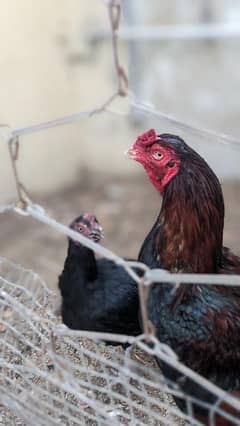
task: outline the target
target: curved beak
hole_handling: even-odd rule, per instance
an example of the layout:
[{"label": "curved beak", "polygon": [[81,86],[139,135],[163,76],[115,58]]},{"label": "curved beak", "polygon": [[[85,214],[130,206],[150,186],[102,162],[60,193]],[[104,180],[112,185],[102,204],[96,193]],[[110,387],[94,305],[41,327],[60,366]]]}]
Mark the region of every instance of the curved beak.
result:
[{"label": "curved beak", "polygon": [[137,151],[132,147],[130,148],[127,150],[126,150],[124,154],[130,159],[136,160],[137,158]]},{"label": "curved beak", "polygon": [[104,234],[103,230],[101,226],[99,226],[90,233],[89,236],[91,238],[96,242],[99,242],[103,237],[104,239]]}]

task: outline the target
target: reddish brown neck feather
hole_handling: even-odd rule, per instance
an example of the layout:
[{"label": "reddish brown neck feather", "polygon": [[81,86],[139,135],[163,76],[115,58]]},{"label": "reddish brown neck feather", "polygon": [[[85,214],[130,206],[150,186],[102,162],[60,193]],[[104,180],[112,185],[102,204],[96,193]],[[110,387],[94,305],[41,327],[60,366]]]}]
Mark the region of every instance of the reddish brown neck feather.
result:
[{"label": "reddish brown neck feather", "polygon": [[209,186],[207,178],[204,179],[200,176],[188,176],[187,173],[179,172],[174,178],[169,180],[163,191],[163,199],[162,206],[159,217],[160,231],[156,240],[156,246],[161,266],[173,272],[213,273],[217,272],[221,257],[224,219],[224,207],[221,189],[217,178]]},{"label": "reddish brown neck feather", "polygon": [[187,211],[182,211],[180,202],[176,202],[161,212],[159,219],[161,227],[161,233],[157,242],[161,263],[163,267],[174,272],[182,272],[209,273],[216,272],[218,265],[219,247],[221,240],[221,234],[216,236],[208,221],[201,221],[199,216],[190,204]]}]

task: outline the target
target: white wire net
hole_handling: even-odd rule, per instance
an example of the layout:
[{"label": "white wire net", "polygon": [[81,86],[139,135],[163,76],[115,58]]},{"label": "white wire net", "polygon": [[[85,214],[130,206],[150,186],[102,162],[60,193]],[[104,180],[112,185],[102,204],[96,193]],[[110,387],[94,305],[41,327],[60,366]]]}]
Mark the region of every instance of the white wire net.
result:
[{"label": "white wire net", "polygon": [[53,295],[47,288],[42,280],[34,273],[12,263],[2,258],[0,264],[1,283],[0,302],[0,384],[1,388],[0,401],[2,414],[7,424],[13,424],[19,417],[18,424],[54,425],[59,424],[69,425],[96,424],[173,424],[176,420],[178,424],[184,424],[180,419],[186,417],[179,413],[176,407],[169,405],[171,398],[166,396],[166,387],[160,372],[153,368],[153,362],[146,352],[135,349],[135,360],[125,357],[122,348],[106,350],[105,346],[98,341],[81,336],[81,332],[72,333],[63,326],[59,326],[57,319],[53,313]]},{"label": "white wire net", "polygon": [[[2,258],[0,264],[1,285],[0,298],[0,394],[1,414],[4,424],[73,425],[94,425],[111,424],[166,425],[201,424],[191,417],[191,395],[183,394],[176,384],[169,389],[160,371],[149,354],[153,353],[166,361],[177,363],[174,354],[163,345],[155,343],[155,352],[144,345],[141,339],[136,339],[132,359],[119,347],[108,346],[107,350],[101,339],[109,340],[109,335],[70,331],[61,324],[53,312],[54,300],[53,293],[49,291],[38,275]],[[179,411],[173,402],[171,393],[189,402],[189,412],[187,416]],[[113,336],[113,340],[125,341],[126,336]],[[213,414],[218,411],[218,405],[212,408]],[[180,371],[184,366],[179,364]]]},{"label": "white wire net", "polygon": [[[209,425],[215,425],[216,413],[222,413],[220,405],[223,399],[235,409],[240,410],[240,402],[224,392],[180,363],[171,349],[157,341],[154,337],[146,336],[132,337],[71,331],[61,324],[60,320],[54,313],[54,303],[55,297],[38,275],[4,259],[0,260],[0,424],[9,425],[57,425],[106,425],[110,424],[137,425],[200,425],[199,421],[193,418],[193,402],[209,408]],[[70,123],[103,111],[111,110],[110,105],[117,96],[127,94],[127,78],[119,62],[117,44],[117,31],[119,24],[121,1],[106,1],[109,8],[112,32],[114,59],[117,77],[118,89],[101,107],[26,128],[12,130],[3,137],[8,140],[14,175],[18,192],[18,203],[16,209],[15,204],[0,208],[0,212],[11,210],[31,217],[78,241],[102,255],[122,265],[140,286],[156,282],[178,282],[180,277],[159,270],[151,271],[144,267],[145,275],[143,280],[139,280],[132,268],[135,264],[124,261],[109,250],[87,239],[46,215],[42,208],[32,203],[19,179],[17,167],[19,136]],[[136,102],[130,94],[128,98],[130,107],[140,115],[151,116],[151,121],[163,124],[165,128],[177,129],[178,133],[195,135],[197,141],[207,138],[214,142],[230,145],[235,149],[239,149],[239,142],[231,137],[193,128],[157,111],[145,104]],[[183,394],[177,383],[166,383],[159,368],[155,363],[154,356],[171,365],[216,396],[217,403],[213,405],[194,400],[191,394]],[[181,281],[189,283],[240,285],[240,276],[215,276],[185,275],[181,274]],[[127,342],[134,344],[134,350],[130,356],[120,347],[105,346],[104,341]],[[171,395],[186,401],[187,414],[181,413],[174,403]],[[226,413],[225,418],[232,418],[232,424],[240,424],[239,420]],[[144,344],[144,337],[149,337],[151,345]]]}]

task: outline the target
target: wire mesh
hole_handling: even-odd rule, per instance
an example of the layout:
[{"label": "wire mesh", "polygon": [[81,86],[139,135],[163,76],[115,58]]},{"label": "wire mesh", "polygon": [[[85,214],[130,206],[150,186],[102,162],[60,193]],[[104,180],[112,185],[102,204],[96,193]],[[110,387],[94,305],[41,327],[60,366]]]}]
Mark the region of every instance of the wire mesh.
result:
[{"label": "wire mesh", "polygon": [[[177,359],[170,349],[156,342],[154,349],[144,343],[141,338],[128,339],[136,344],[131,356],[120,347],[105,346],[103,342],[111,338],[121,341],[125,337],[93,333],[71,331],[59,323],[59,319],[53,314],[54,296],[37,274],[12,263],[2,258],[0,264],[1,285],[0,300],[0,400],[2,417],[11,424],[35,424],[42,425],[49,424],[80,425],[85,424],[94,425],[111,424],[168,425],[201,424],[191,417],[191,404],[194,400],[191,395],[183,394],[176,383],[166,383],[151,355],[155,355],[164,360],[177,365]],[[189,402],[189,415],[180,412],[174,403],[171,394]],[[184,371],[184,366],[179,364],[180,371]],[[213,407],[214,411],[218,411],[218,407]]]},{"label": "wire mesh", "polygon": [[[0,259],[0,388],[1,420],[3,424],[36,425],[106,425],[110,424],[139,425],[200,425],[199,421],[193,417],[193,403],[210,409],[209,425],[215,425],[216,413],[222,413],[220,403],[224,400],[235,409],[240,409],[240,402],[179,362],[172,350],[159,342],[152,336],[140,336],[134,339],[127,336],[116,336],[98,333],[74,332],[61,325],[59,319],[54,313],[54,295],[37,274],[4,259]],[[123,266],[139,285],[139,290],[155,281],[177,283],[179,279],[177,275],[172,275],[160,270],[151,271],[144,265],[137,264],[144,270],[144,278],[140,280],[133,269],[135,263],[125,261],[107,249],[87,239],[46,215],[42,208],[32,203],[25,188],[19,179],[16,163],[18,158],[19,138],[23,135],[76,121],[84,117],[108,110],[114,98],[127,95],[127,78],[119,62],[117,40],[117,34],[120,18],[120,1],[107,1],[112,32],[113,56],[117,78],[117,92],[99,107],[88,111],[29,127],[9,131],[7,137],[18,195],[17,205],[11,205],[0,208],[0,212],[11,210],[35,219],[76,240],[100,254]],[[217,402],[213,405],[194,400],[191,394],[183,393],[178,383],[170,383],[165,380],[153,358],[158,358],[193,380],[214,395]],[[210,136],[213,141],[221,142],[239,150],[239,141],[227,136],[193,128],[153,109],[147,105],[136,102],[129,93],[129,105],[139,112],[164,121],[183,132],[194,134],[201,139]],[[200,279],[202,284],[220,282],[219,276],[201,276],[192,273],[191,276],[184,275],[185,282],[197,285]],[[119,345],[117,349],[103,343],[115,340],[120,343],[127,341],[135,346],[130,357],[129,350],[125,353]],[[221,284],[240,285],[240,276],[227,276],[221,275]],[[187,414],[180,412],[173,401],[173,396],[186,402]],[[231,419],[233,424],[240,424],[238,419],[225,412],[225,418]]]},{"label": "wire mesh", "polygon": [[135,360],[125,356],[121,347],[114,350],[110,347],[106,351],[106,346],[95,339],[86,338],[79,332],[74,333],[59,325],[58,319],[53,315],[54,296],[36,274],[1,258],[0,265],[1,282],[0,303],[0,385],[1,389],[0,402],[3,407],[2,412],[6,419],[15,416],[23,420],[19,424],[55,425],[60,423],[65,425],[98,424],[172,424],[177,419],[185,419],[175,406],[166,412],[171,397],[166,395],[166,385],[159,371],[154,370],[153,362],[146,352],[136,349]]}]

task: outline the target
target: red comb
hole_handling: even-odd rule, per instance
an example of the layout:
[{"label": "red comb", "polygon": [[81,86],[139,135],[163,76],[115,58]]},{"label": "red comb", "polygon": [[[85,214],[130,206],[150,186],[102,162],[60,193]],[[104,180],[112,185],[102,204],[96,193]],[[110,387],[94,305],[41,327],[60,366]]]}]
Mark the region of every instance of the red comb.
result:
[{"label": "red comb", "polygon": [[87,219],[91,222],[92,221],[96,221],[96,217],[94,215],[87,213],[86,213],[82,216],[85,216],[83,217]]},{"label": "red comb", "polygon": [[136,142],[141,144],[144,145],[149,144],[159,139],[154,129],[151,129],[141,135],[137,138]]}]

